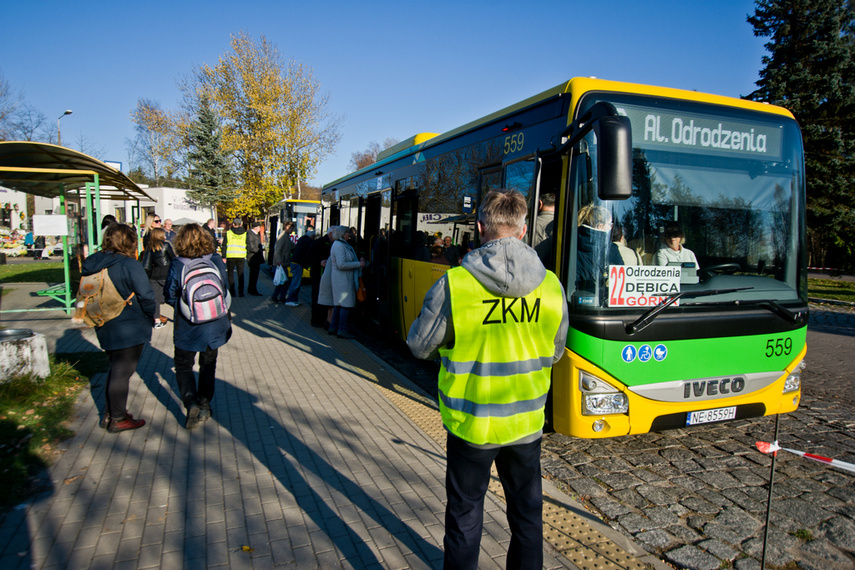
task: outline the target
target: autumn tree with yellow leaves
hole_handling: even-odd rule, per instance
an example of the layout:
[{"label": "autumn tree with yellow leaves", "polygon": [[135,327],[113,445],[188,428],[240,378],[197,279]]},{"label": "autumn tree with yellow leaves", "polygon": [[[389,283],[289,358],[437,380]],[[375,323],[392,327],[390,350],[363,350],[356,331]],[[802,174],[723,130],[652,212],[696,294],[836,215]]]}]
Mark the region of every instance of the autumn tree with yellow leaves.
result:
[{"label": "autumn tree with yellow leaves", "polygon": [[160,185],[161,180],[172,177],[178,169],[178,162],[177,157],[180,139],[174,127],[176,119],[168,112],[162,109],[158,102],[142,98],[138,100],[136,108],[131,112],[131,117],[135,125],[136,137],[128,142],[129,155],[133,166],[141,169],[145,174],[149,175],[156,185]]},{"label": "autumn tree with yellow leaves", "polygon": [[259,214],[283,198],[301,198],[302,183],[313,175],[320,160],[333,150],[340,137],[339,129],[340,119],[327,112],[328,96],[321,93],[319,82],[314,79],[311,69],[296,61],[285,61],[274,45],[263,36],[256,42],[244,32],[231,38],[231,50],[222,56],[215,66],[202,65],[195,74],[195,81],[190,87],[190,98],[207,97],[222,123],[222,148],[234,158],[239,181],[237,198],[226,207],[226,216]]}]

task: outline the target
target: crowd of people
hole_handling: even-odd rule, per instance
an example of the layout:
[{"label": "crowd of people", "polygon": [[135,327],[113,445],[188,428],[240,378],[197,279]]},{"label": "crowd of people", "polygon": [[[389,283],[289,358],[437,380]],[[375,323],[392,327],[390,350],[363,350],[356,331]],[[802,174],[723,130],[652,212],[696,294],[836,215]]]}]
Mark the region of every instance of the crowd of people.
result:
[{"label": "crowd of people", "polygon": [[[137,367],[145,345],[151,341],[152,329],[163,328],[168,320],[159,311],[163,302],[174,306],[173,328],[174,356],[177,388],[186,409],[185,428],[192,429],[210,417],[218,350],[231,337],[231,318],[227,309],[209,318],[198,318],[183,309],[195,300],[187,291],[188,267],[198,267],[197,259],[208,268],[209,281],[215,289],[218,282],[226,295],[225,284],[228,280],[226,265],[217,250],[220,246],[215,232],[211,233],[212,220],[204,227],[193,223],[182,226],[176,233],[169,222],[164,224],[158,215],[148,216],[143,227],[142,254],[138,253],[139,236],[132,226],[120,223],[109,214],[102,222],[103,239],[101,249],[84,259],[81,275],[87,277],[106,270],[107,276],[125,305],[117,316],[94,328],[100,345],[107,354],[110,364],[105,387],[105,409],[99,425],[113,434],[145,426],[145,419],[134,417],[127,409],[130,379]],[[192,369],[198,356],[199,365],[198,381]]]},{"label": "crowd of people", "polygon": [[[176,382],[185,410],[185,427],[191,430],[210,417],[218,351],[231,337],[230,302],[234,297],[261,296],[258,286],[260,269],[264,262],[264,235],[260,222],[251,222],[247,231],[241,218],[233,219],[228,229],[218,234],[215,220],[211,219],[204,226],[192,223],[173,230],[171,223],[154,214],[147,216],[140,236],[132,226],[120,223],[110,214],[102,221],[103,240],[101,249],[84,260],[81,274],[88,277],[105,269],[117,292],[126,303],[119,315],[95,328],[102,349],[108,354],[110,365],[106,383],[106,406],[100,425],[112,434],[145,426],[145,419],[134,417],[127,409],[129,382],[154,329],[163,329],[168,321],[160,309],[163,302],[173,306],[173,333]],[[312,286],[312,325],[325,327],[331,335],[352,339],[350,312],[356,305],[362,270],[367,264],[364,258],[357,258],[355,229],[342,226],[332,226],[325,235],[318,238],[312,229],[296,240],[293,224],[287,223],[276,239],[271,266],[287,271],[288,278],[275,288],[270,301],[298,307],[304,269],[310,271]],[[198,266],[202,259],[221,286],[226,310],[220,317],[199,321],[186,311],[189,276]],[[192,370],[198,356],[198,378]],[[143,250],[138,253],[139,241]]]}]

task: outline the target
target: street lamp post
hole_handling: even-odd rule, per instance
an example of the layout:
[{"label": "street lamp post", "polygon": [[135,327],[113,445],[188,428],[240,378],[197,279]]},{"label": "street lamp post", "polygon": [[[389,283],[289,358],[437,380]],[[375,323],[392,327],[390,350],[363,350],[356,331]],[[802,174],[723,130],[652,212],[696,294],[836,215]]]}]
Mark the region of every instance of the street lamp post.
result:
[{"label": "street lamp post", "polygon": [[61,138],[60,125],[60,121],[64,116],[72,114],[72,110],[66,110],[63,114],[58,117],[57,122],[58,146],[61,146]]}]

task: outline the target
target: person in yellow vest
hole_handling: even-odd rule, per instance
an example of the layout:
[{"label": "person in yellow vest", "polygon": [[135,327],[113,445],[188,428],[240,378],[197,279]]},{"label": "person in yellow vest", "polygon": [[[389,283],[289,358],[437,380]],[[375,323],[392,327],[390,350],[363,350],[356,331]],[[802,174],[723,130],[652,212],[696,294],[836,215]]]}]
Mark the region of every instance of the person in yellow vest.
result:
[{"label": "person in yellow vest", "polygon": [[417,358],[442,358],[438,381],[440,410],[447,437],[446,509],[444,547],[444,568],[478,568],[484,499],[489,484],[491,465],[495,462],[507,499],[509,525],[512,533],[507,558],[507,568],[542,568],[543,560],[540,452],[544,421],[544,409],[549,389],[552,365],[563,355],[568,327],[568,311],[564,289],[555,274],[546,270],[534,250],[521,241],[527,230],[525,219],[527,208],[524,196],[515,190],[489,191],[480,207],[477,224],[483,245],[464,256],[460,266],[448,270],[427,293],[422,310],[410,329],[406,343]]},{"label": "person in yellow vest", "polygon": [[234,298],[235,294],[235,283],[234,272],[237,271],[237,279],[238,283],[237,296],[244,297],[244,262],[247,256],[247,233],[241,218],[234,218],[232,224],[232,228],[226,232],[222,245],[223,256],[226,260],[228,279],[230,293]]}]

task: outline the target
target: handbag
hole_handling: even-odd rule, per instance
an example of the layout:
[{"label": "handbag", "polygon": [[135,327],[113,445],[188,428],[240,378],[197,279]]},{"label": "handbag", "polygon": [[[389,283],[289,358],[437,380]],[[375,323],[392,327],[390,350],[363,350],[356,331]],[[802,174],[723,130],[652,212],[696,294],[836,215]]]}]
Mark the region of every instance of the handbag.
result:
[{"label": "handbag", "polygon": [[356,297],[358,302],[365,302],[367,299],[367,291],[364,284],[362,277],[359,277],[358,281],[359,285],[357,290]]},{"label": "handbag", "polygon": [[287,281],[287,277],[284,269],[281,265],[277,266],[274,274],[273,283],[274,286],[278,286],[283,284]]}]

